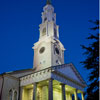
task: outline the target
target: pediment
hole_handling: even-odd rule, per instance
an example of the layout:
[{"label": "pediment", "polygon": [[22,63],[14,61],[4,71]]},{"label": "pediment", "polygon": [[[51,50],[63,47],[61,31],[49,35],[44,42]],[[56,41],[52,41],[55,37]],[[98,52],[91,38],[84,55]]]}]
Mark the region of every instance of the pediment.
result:
[{"label": "pediment", "polygon": [[57,71],[63,74],[67,77],[82,84],[86,84],[85,83],[81,76],[72,63],[68,64],[66,64],[58,66],[59,68],[56,69]]}]

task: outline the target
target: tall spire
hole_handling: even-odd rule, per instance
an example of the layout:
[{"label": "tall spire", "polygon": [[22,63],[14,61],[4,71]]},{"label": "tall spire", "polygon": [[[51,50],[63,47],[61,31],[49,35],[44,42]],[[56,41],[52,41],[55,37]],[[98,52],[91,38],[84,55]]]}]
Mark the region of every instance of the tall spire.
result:
[{"label": "tall spire", "polygon": [[47,4],[51,4],[51,0],[47,0]]}]

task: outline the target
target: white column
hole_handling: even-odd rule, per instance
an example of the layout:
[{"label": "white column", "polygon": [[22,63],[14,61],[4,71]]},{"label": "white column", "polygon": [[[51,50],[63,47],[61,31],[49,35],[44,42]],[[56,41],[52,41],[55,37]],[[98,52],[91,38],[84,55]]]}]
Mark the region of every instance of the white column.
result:
[{"label": "white column", "polygon": [[34,85],[33,88],[33,100],[36,100],[36,96],[37,90],[37,84],[36,83],[32,84]]},{"label": "white column", "polygon": [[61,84],[62,88],[62,100],[66,100],[66,93],[65,88],[65,84]]},{"label": "white column", "polygon": [[20,100],[23,100],[23,93],[24,87],[20,87],[20,91],[19,96]]},{"label": "white column", "polygon": [[72,94],[69,93],[69,100],[72,100]]},{"label": "white column", "polygon": [[82,100],[86,100],[84,98],[84,93],[82,92],[81,94]]},{"label": "white column", "polygon": [[49,96],[48,94],[48,100],[53,100],[53,79],[49,79],[49,83],[48,90],[49,94],[48,92]]},{"label": "white column", "polygon": [[77,100],[78,100],[77,91],[76,89],[74,92],[74,99]]}]

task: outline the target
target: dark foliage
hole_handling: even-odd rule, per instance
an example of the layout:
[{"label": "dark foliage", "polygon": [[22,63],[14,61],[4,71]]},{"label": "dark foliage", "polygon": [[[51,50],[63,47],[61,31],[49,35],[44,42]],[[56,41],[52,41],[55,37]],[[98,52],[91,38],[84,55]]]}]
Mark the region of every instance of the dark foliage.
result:
[{"label": "dark foliage", "polygon": [[85,49],[84,55],[85,53],[86,57],[85,61],[81,62],[82,64],[83,62],[84,68],[88,69],[86,70],[90,70],[90,71],[88,79],[89,82],[86,93],[87,99],[85,100],[98,100],[99,96],[99,20],[94,21],[96,22],[90,21],[90,22],[94,23],[95,27],[91,28],[91,30],[94,30],[95,34],[96,35],[92,34],[86,39],[93,40],[93,42],[88,46],[86,46],[82,45],[82,48]]}]

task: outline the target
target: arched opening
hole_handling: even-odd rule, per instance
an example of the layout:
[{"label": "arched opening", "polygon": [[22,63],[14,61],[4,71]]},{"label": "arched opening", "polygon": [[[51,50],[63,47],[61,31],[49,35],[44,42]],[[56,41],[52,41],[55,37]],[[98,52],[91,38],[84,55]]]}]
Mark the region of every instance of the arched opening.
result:
[{"label": "arched opening", "polygon": [[17,91],[14,91],[14,100],[17,100]]},{"label": "arched opening", "polygon": [[12,100],[12,97],[13,93],[12,89],[10,90],[9,91],[9,98],[8,96],[9,99],[7,100]]}]

